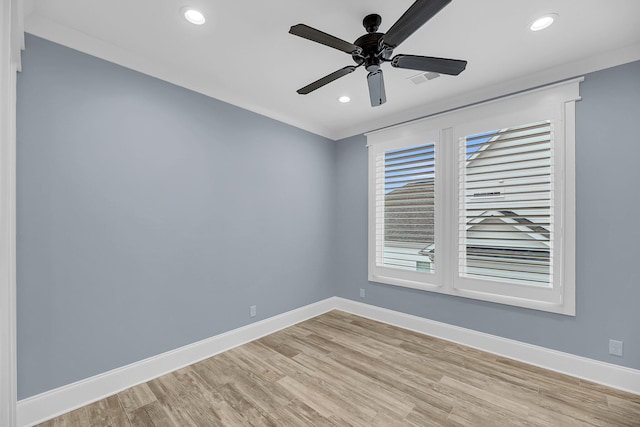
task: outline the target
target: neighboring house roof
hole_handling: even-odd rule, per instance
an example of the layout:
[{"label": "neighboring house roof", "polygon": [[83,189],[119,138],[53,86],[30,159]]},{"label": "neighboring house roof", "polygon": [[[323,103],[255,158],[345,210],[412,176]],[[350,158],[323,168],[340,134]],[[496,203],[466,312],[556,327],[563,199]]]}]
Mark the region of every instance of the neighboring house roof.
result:
[{"label": "neighboring house roof", "polygon": [[393,190],[385,195],[385,241],[404,243],[413,243],[426,244],[434,241],[433,209],[434,183],[433,179],[414,182]]},{"label": "neighboring house roof", "polygon": [[[467,256],[525,260],[541,262],[548,262],[550,251],[549,230],[544,227],[537,225],[513,211],[486,211],[481,214],[481,218],[475,218],[467,223]],[[500,229],[500,237],[495,240],[487,239],[495,230],[496,223]],[[500,240],[503,236],[513,237],[514,240]],[[511,226],[504,228],[505,224]]]},{"label": "neighboring house roof", "polygon": [[480,226],[484,224],[488,224],[489,219],[496,219],[502,222],[513,225],[513,227],[519,231],[523,231],[528,233],[532,240],[541,241],[549,241],[550,231],[546,228],[537,224],[513,211],[505,210],[487,210],[479,215],[483,218],[476,218],[467,222],[467,230],[473,231],[474,227]]}]

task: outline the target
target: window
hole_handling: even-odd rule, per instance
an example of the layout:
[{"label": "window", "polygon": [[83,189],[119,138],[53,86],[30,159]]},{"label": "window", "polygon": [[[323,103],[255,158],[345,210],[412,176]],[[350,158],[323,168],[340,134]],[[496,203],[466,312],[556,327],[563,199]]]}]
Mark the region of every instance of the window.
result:
[{"label": "window", "polygon": [[369,200],[369,281],[408,287],[571,315],[575,315],[575,226],[574,117],[580,79],[570,81],[367,134],[370,157]]},{"label": "window", "polygon": [[460,142],[460,162],[459,167],[461,190],[459,196],[459,272],[461,276],[482,279],[487,279],[530,286],[550,287],[552,281],[551,266],[554,235],[552,210],[554,202],[552,197],[553,171],[551,164],[553,153],[551,121],[545,120],[541,122],[506,128],[464,137]]},{"label": "window", "polygon": [[[380,206],[381,212],[379,216],[381,229],[378,253],[382,265],[386,267],[415,271],[430,271],[433,265],[434,223],[434,190],[435,146],[432,142],[424,145],[385,152],[382,166],[378,170],[383,203]],[[425,248],[431,248],[428,252]]]}]

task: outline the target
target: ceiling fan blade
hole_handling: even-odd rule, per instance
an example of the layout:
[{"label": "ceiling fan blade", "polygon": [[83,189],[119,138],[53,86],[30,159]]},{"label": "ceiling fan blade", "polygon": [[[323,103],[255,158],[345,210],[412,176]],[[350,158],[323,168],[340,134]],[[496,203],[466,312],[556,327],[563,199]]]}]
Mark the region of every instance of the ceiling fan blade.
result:
[{"label": "ceiling fan blade", "polygon": [[439,12],[443,8],[451,2],[451,0],[416,0],[414,4],[398,19],[382,38],[383,45],[389,48],[394,49],[424,24]]},{"label": "ceiling fan blade", "polygon": [[358,66],[347,66],[332,73],[298,90],[297,89],[297,93],[305,95],[337,79],[353,72]]},{"label": "ceiling fan blade", "polygon": [[461,60],[422,56],[410,55],[406,55],[398,54],[391,61],[391,65],[396,68],[400,68],[433,72],[441,74],[458,75],[466,69],[467,61]]},{"label": "ceiling fan blade", "polygon": [[289,33],[339,50],[354,55],[358,55],[362,52],[361,48],[353,44],[316,29],[303,24],[297,24],[290,28]]},{"label": "ceiling fan blade", "polygon": [[367,77],[367,82],[368,82],[371,105],[374,107],[384,104],[386,101],[386,96],[384,84],[383,73],[381,69],[377,70],[377,71],[369,73]]}]

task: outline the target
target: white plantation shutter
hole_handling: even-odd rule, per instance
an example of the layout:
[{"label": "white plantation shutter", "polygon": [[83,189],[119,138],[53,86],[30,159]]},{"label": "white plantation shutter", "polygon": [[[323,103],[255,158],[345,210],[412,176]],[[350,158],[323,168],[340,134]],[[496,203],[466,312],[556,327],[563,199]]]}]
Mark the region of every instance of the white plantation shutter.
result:
[{"label": "white plantation shutter", "polygon": [[422,272],[433,272],[435,248],[434,243],[434,217],[435,195],[434,179],[435,175],[435,143],[428,143],[421,145],[383,152],[378,155],[376,161],[376,264],[381,267]]},{"label": "white plantation shutter", "polygon": [[367,133],[367,145],[369,150],[368,277],[369,281],[575,316],[575,104],[579,98],[579,79],[575,79]]},{"label": "white plantation shutter", "polygon": [[553,150],[553,128],[549,120],[469,136],[461,139],[459,147],[459,164],[460,181],[458,239],[458,272],[459,276],[541,287],[551,287],[553,282],[554,193]]}]

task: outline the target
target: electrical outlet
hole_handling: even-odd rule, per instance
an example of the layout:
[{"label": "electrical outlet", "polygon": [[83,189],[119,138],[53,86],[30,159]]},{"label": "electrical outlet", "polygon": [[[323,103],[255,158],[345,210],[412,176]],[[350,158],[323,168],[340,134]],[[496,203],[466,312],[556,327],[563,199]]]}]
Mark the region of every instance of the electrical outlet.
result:
[{"label": "electrical outlet", "polygon": [[250,305],[250,317],[255,317],[256,315],[256,305],[252,305],[251,307]]},{"label": "electrical outlet", "polygon": [[360,291],[360,298],[365,298],[365,289],[361,288]]},{"label": "electrical outlet", "polygon": [[621,341],[613,340],[609,340],[609,354],[622,357],[623,353],[623,342]]}]

